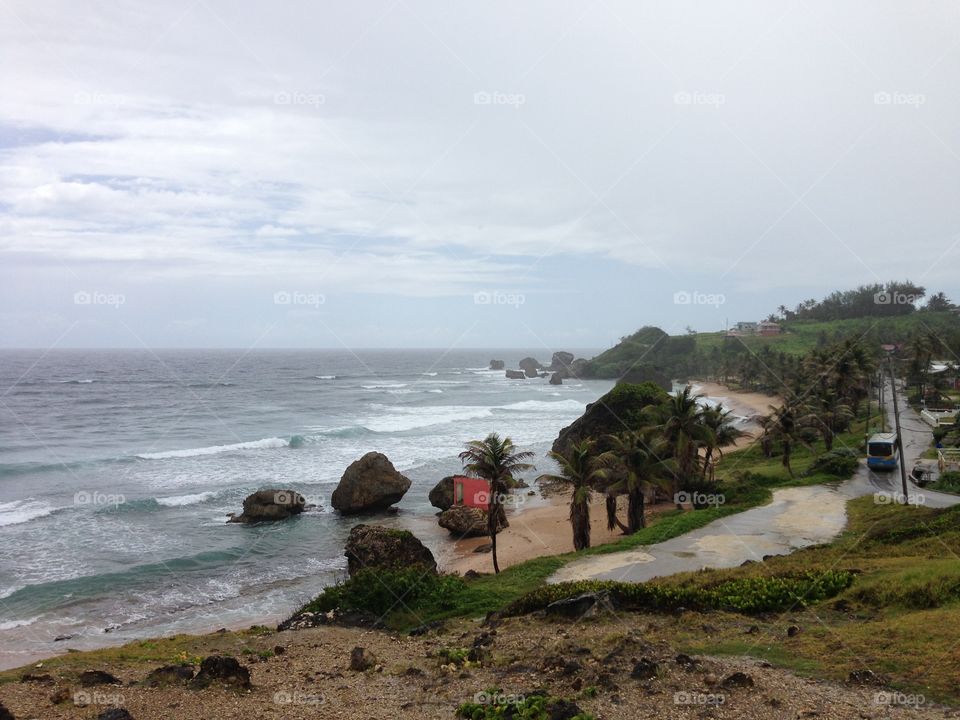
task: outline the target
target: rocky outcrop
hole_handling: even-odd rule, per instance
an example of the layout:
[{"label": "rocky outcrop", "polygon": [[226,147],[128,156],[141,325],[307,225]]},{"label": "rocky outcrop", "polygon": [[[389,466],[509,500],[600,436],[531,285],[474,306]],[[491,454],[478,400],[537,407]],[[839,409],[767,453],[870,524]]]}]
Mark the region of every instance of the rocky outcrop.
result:
[{"label": "rocky outcrop", "polygon": [[303,512],[306,506],[306,499],[297,492],[290,490],[277,490],[270,489],[257,491],[244,499],[242,515],[230,517],[228,522],[239,523],[254,523],[287,519]]},{"label": "rocky outcrop", "polygon": [[505,362],[502,360],[491,359],[489,363],[489,370],[503,370],[505,367]]},{"label": "rocky outcrop", "polygon": [[639,365],[629,370],[618,379],[616,384],[632,384],[653,383],[669,393],[672,389],[673,385],[671,378],[661,369],[650,365]]},{"label": "rocky outcrop", "polygon": [[549,384],[554,385],[562,385],[563,379],[561,372],[555,372],[550,376]]},{"label": "rocky outcrop", "polygon": [[526,357],[519,362],[520,369],[524,371],[525,375],[530,378],[538,377],[539,371],[543,369],[542,364],[532,357]]},{"label": "rocky outcrop", "polygon": [[205,688],[216,682],[234,688],[247,689],[251,687],[249,671],[234,658],[227,656],[212,655],[203,659],[200,669],[195,678],[191,681],[191,686],[195,688]]},{"label": "rocky outcrop", "polygon": [[194,676],[194,672],[192,666],[186,665],[168,665],[156,669],[150,672],[143,681],[143,684],[148,687],[162,687],[173,685],[186,684],[193,680]]},{"label": "rocky outcrop", "polygon": [[512,370],[508,369],[504,372],[507,379],[526,379],[527,376],[525,372],[521,370]]},{"label": "rocky outcrop", "polygon": [[631,427],[639,426],[643,419],[641,413],[647,406],[659,403],[668,397],[666,393],[653,383],[646,383],[638,385],[619,385],[595,402],[588,405],[583,415],[568,426],[562,429],[552,447],[554,452],[564,453],[573,444],[589,439],[597,440],[597,451],[602,452],[611,449],[607,436],[613,434],[618,434]]},{"label": "rocky outcrop", "polygon": [[[488,534],[488,526],[487,513],[478,508],[462,505],[456,505],[440,514],[438,524],[459,538],[464,537],[484,536]],[[508,525],[505,517],[501,514],[501,522],[497,530],[499,532]]]},{"label": "rocky outcrop", "polygon": [[88,670],[81,673],[79,677],[80,686],[89,687],[100,685],[116,685],[121,684],[121,681],[113,675],[105,671],[99,670]]},{"label": "rocky outcrop", "polygon": [[574,362],[574,356],[572,353],[561,351],[553,353],[550,366],[546,369],[553,371],[557,371],[568,368]]},{"label": "rocky outcrop", "polygon": [[447,476],[440,480],[429,493],[428,498],[432,505],[442,511],[449,509],[454,503],[454,476]]},{"label": "rocky outcrop", "polygon": [[331,497],[331,505],[342,514],[354,514],[368,511],[383,510],[400,501],[411,485],[410,479],[398,472],[386,456],[377,452],[370,452],[348,466]]},{"label": "rocky outcrop", "polygon": [[394,570],[418,565],[429,571],[436,572],[437,565],[433,555],[411,532],[378,526],[360,524],[351,529],[344,551],[348,561],[348,572],[352,576],[363,569],[372,568],[383,570]]}]

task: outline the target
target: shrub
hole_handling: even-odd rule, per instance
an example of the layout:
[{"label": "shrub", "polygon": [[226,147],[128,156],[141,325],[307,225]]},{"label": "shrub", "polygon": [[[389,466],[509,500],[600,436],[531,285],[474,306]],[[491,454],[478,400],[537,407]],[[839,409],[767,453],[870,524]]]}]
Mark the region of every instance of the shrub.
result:
[{"label": "shrub", "polygon": [[940,475],[935,485],[935,489],[944,490],[950,492],[960,492],[960,471],[946,471]]},{"label": "shrub", "polygon": [[500,720],[504,718],[511,718],[515,720],[549,720],[555,717],[571,718],[569,720],[593,720],[593,716],[580,710],[574,703],[550,697],[539,692],[525,696],[515,695],[504,695],[502,691],[492,689],[477,695],[482,697],[483,702],[462,703],[457,709],[456,716],[470,720]]},{"label": "shrub", "polygon": [[693,610],[730,610],[747,614],[784,611],[794,608],[802,608],[838,594],[852,584],[854,576],[852,572],[832,570],[767,577],[750,577],[724,581],[712,586],[659,583],[648,582],[640,584],[624,583],[613,581],[584,581],[551,585],[536,590],[510,604],[504,611],[504,615],[520,615],[544,608],[552,602],[590,592],[607,592],[616,606],[626,609],[672,611],[682,607]]},{"label": "shrub", "polygon": [[832,475],[842,479],[846,479],[852,476],[857,470],[860,464],[858,455],[851,450],[843,448],[830,451],[821,455],[814,460],[806,474],[811,475],[819,473]]},{"label": "shrub", "polygon": [[429,602],[441,608],[451,608],[456,606],[456,599],[465,586],[464,580],[454,575],[438,575],[420,566],[413,566],[396,570],[364,569],[344,582],[327,588],[315,599],[303,607],[301,611],[322,612],[333,610],[360,612],[368,612],[378,616],[423,602]]}]

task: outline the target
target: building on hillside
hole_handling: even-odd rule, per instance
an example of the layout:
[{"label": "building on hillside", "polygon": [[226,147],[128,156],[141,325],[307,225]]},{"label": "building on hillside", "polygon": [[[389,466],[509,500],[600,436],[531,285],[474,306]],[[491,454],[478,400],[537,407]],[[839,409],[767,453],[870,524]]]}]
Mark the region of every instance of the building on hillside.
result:
[{"label": "building on hillside", "polygon": [[954,390],[960,390],[960,365],[949,360],[932,360],[928,370],[929,374],[938,376],[944,380],[944,384]]},{"label": "building on hillside", "polygon": [[730,337],[736,337],[756,334],[758,324],[757,322],[741,321],[736,323],[732,328],[729,328],[726,334]]},{"label": "building on hillside", "polygon": [[781,327],[779,323],[768,321],[763,321],[757,324],[757,333],[762,336],[770,336],[779,335],[781,332]]}]

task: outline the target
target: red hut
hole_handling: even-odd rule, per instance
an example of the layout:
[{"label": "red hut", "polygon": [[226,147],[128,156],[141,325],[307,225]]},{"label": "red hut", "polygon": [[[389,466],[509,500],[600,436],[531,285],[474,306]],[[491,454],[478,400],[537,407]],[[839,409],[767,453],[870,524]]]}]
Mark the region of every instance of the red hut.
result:
[{"label": "red hut", "polygon": [[485,511],[488,510],[490,489],[488,481],[484,479],[461,476],[455,476],[453,480],[454,490],[454,504],[479,508]]}]

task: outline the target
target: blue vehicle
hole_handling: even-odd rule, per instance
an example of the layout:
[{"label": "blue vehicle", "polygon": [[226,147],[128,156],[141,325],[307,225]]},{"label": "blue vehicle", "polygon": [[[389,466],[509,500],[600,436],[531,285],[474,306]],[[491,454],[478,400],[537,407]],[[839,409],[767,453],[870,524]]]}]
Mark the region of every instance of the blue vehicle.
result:
[{"label": "blue vehicle", "polygon": [[870,437],[867,444],[867,464],[869,468],[879,470],[894,470],[898,466],[900,453],[895,433],[877,433]]}]

